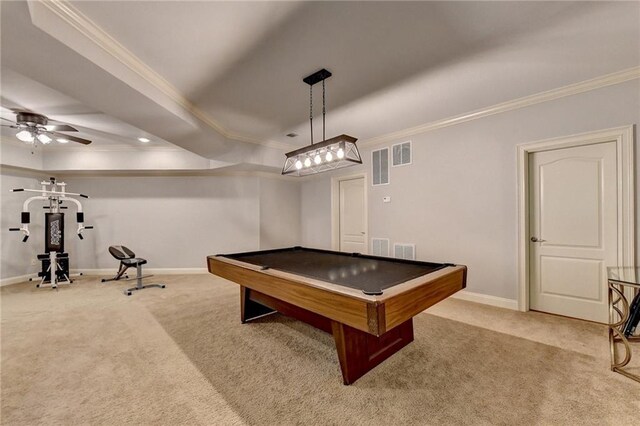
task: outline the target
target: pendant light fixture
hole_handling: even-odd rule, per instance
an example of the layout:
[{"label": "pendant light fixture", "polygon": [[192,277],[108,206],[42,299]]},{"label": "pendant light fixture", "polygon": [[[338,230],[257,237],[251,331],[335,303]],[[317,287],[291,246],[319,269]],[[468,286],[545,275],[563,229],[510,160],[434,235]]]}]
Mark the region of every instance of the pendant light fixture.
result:
[{"label": "pendant light fixture", "polygon": [[[344,134],[329,139],[325,139],[325,119],[326,113],[325,90],[325,80],[333,75],[328,70],[322,69],[302,79],[310,88],[310,118],[311,144],[299,149],[287,153],[285,163],[282,171],[282,175],[305,176],[363,163],[356,145],[356,138]],[[313,139],[313,86],[322,81],[322,141],[314,144]]]}]

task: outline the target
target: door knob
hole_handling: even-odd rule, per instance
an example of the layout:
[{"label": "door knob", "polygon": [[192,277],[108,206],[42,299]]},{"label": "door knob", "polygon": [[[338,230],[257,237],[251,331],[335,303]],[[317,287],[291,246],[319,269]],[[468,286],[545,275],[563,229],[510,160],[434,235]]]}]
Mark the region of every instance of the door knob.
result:
[{"label": "door knob", "polygon": [[543,239],[539,239],[536,237],[532,237],[530,238],[531,242],[545,242],[547,241]]}]

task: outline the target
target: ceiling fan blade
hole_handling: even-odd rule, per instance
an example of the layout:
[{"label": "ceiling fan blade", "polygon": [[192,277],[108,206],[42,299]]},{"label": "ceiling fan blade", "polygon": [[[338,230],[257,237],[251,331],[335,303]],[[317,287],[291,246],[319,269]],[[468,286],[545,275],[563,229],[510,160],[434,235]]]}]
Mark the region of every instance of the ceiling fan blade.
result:
[{"label": "ceiling fan blade", "polygon": [[92,142],[89,140],[85,139],[74,136],[64,134],[55,132],[46,132],[53,135],[57,138],[65,139],[76,142],[86,145],[90,144]]},{"label": "ceiling fan blade", "polygon": [[1,117],[0,118],[0,119],[14,123],[15,123],[15,120],[5,119],[7,118]]},{"label": "ceiling fan blade", "polygon": [[14,124],[15,125],[7,125],[3,124],[1,125],[0,126],[0,127],[4,127],[17,128],[15,129],[20,128]]},{"label": "ceiling fan blade", "polygon": [[57,131],[72,132],[76,132],[79,131],[75,128],[71,126],[66,124],[54,125],[49,124],[44,127],[49,131]]}]

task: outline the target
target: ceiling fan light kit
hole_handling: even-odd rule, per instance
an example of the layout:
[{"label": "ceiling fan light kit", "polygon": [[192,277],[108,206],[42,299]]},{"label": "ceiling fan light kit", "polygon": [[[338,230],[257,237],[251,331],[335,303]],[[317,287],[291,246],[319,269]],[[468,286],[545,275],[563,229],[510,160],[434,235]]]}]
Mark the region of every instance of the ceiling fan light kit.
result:
[{"label": "ceiling fan light kit", "polygon": [[24,129],[22,130],[21,130],[16,133],[16,137],[21,141],[28,143],[33,143],[35,139],[31,131]]},{"label": "ceiling fan light kit", "polygon": [[[325,80],[333,75],[328,70],[322,69],[306,77],[302,80],[310,86],[310,116],[311,144],[285,154],[286,158],[282,171],[282,175],[305,176],[342,168],[363,163],[356,144],[357,139],[345,134],[328,139],[325,138],[325,117],[326,113],[325,100]],[[323,95],[322,99],[323,103],[322,111],[323,119],[323,141],[313,144],[313,85],[322,81]]]},{"label": "ceiling fan light kit", "polygon": [[25,143],[34,144],[38,142],[44,145],[51,143],[54,136],[58,142],[63,144],[72,141],[87,145],[91,143],[91,141],[80,137],[68,135],[58,132],[77,132],[78,130],[67,124],[49,125],[49,119],[44,115],[31,112],[19,111],[16,114],[16,121],[14,122],[5,118],[0,117],[3,120],[11,122],[13,125],[2,125],[2,127],[8,127],[17,129],[16,138]]},{"label": "ceiling fan light kit", "polygon": [[36,137],[40,143],[45,144],[49,144],[52,140],[47,134],[43,133],[38,133]]}]

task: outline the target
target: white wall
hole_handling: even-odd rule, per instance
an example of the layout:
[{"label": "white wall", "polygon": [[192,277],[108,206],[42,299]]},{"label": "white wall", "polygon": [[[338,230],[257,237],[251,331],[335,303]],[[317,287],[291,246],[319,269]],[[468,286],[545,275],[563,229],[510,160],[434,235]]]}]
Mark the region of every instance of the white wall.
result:
[{"label": "white wall", "polygon": [[1,257],[0,268],[0,279],[25,275],[34,273],[39,270],[39,265],[32,264],[32,260],[36,260],[36,255],[44,251],[44,210],[41,206],[45,203],[37,202],[32,203],[30,228],[31,236],[27,242],[22,242],[23,234],[18,232],[9,232],[9,228],[21,226],[21,214],[24,201],[31,196],[36,195],[23,192],[11,193],[9,189],[20,188],[40,188],[39,182],[45,177],[36,173],[12,170],[1,168],[0,173],[0,253]]},{"label": "white wall", "polygon": [[[206,255],[289,246],[300,244],[300,185],[298,181],[252,175],[210,176],[57,176],[59,180],[67,182],[67,191],[88,194],[90,199],[81,199],[85,212],[85,224],[94,225],[96,229],[85,231],[85,240],[79,240],[75,233],[76,226],[75,207],[65,211],[65,247],[70,256],[72,269],[116,269],[117,263],[108,252],[109,245],[124,244],[141,256],[149,260],[148,266],[154,268],[206,268]],[[37,272],[39,265],[31,265],[32,261],[44,248],[43,236],[44,212],[40,202],[32,204],[32,236],[27,244],[21,243],[21,236],[14,232],[9,232],[8,227],[20,226],[20,214],[26,193],[10,194],[8,189],[18,187],[37,188],[44,175],[11,169],[2,171],[2,203],[1,214],[2,256],[0,278],[9,278]]]},{"label": "white wall", "polygon": [[[391,168],[390,186],[369,187],[369,237],[390,238],[391,242],[415,243],[417,257],[423,260],[452,262],[469,265],[468,291],[512,299],[517,299],[517,197],[516,148],[517,144],[620,126],[640,123],[640,81],[634,80],[621,84],[441,129],[412,137],[413,147],[413,165]],[[330,248],[330,174],[303,182],[301,191],[302,245]],[[342,174],[351,174],[365,169],[370,175],[371,149],[361,149],[365,165],[342,170]],[[391,203],[382,204],[382,196],[391,196]],[[636,139],[636,153],[640,150]],[[640,180],[636,186],[640,192]]]},{"label": "white wall", "polygon": [[[331,249],[331,182],[330,175],[320,175],[314,179],[304,181],[301,186],[301,237],[303,246],[319,248]],[[354,172],[356,167],[346,169],[350,172]],[[366,164],[370,164],[369,161],[364,160]]]},{"label": "white wall", "polygon": [[[258,183],[255,177],[185,176],[139,177],[65,177],[69,191],[87,193],[91,198],[83,202],[86,223],[95,225],[82,242],[68,233],[67,248],[71,255],[72,268],[89,269],[115,268],[116,262],[107,251],[110,245],[122,244],[133,250],[138,256],[148,259],[150,268],[206,268],[206,255],[256,249],[259,245],[259,216]],[[75,218],[67,217],[67,227],[75,222]]]},{"label": "white wall", "polygon": [[278,248],[299,245],[301,240],[300,197],[300,184],[294,178],[282,179],[260,178],[260,249]]}]

